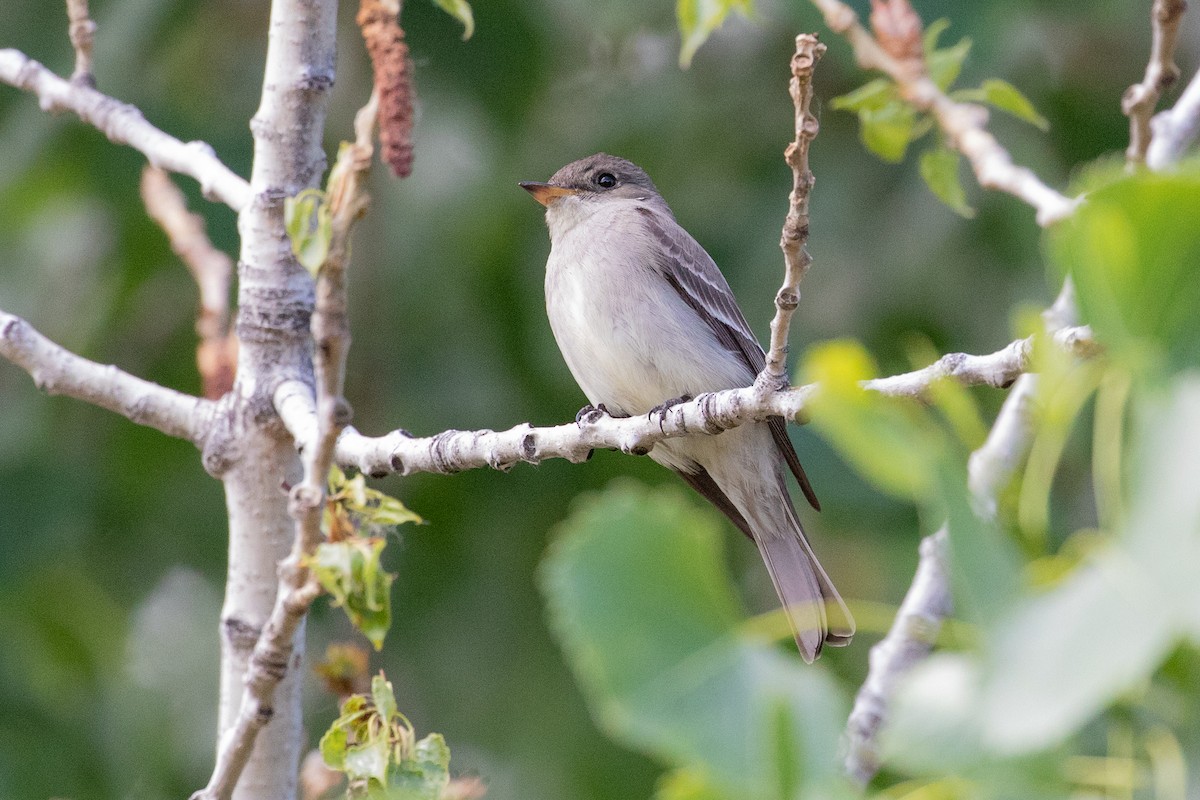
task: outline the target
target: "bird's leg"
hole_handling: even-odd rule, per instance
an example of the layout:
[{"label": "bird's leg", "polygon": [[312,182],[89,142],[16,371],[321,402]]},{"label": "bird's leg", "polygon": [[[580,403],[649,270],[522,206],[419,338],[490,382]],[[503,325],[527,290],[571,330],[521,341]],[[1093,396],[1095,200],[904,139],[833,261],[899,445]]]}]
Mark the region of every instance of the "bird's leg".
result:
[{"label": "bird's leg", "polygon": [[651,409],[647,415],[648,419],[658,414],[660,428],[660,432],[663,429],[665,413],[672,407],[692,400],[694,396],[685,394],[678,397],[667,400]]}]

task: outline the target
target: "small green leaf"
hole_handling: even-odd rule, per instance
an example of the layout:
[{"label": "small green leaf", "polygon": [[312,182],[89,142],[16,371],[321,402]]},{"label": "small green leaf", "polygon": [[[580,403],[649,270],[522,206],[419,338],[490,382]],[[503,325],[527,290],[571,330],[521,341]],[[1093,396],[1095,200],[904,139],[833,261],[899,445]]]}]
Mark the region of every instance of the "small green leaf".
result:
[{"label": "small green leaf", "polygon": [[932,80],[944,91],[948,89],[958,77],[972,46],[972,41],[968,38],[963,38],[954,46],[929,52],[926,56],[927,69]]},{"label": "small green leaf", "polygon": [[975,211],[966,201],[965,192],[959,177],[960,154],[942,143],[925,151],[921,154],[919,163],[920,173],[927,186],[944,204],[963,217],[970,218],[975,215]]},{"label": "small green leaf", "polygon": [[411,752],[399,764],[393,764],[388,774],[386,791],[371,796],[389,800],[440,800],[449,781],[450,752],[441,734],[432,733],[416,743]]},{"label": "small green leaf", "polygon": [[950,27],[951,23],[949,19],[944,17],[938,19],[926,26],[923,41],[923,49],[927,57],[936,51],[938,41],[941,35]]},{"label": "small green leaf", "polygon": [[748,16],[751,9],[751,0],[677,0],[676,12],[678,25],[682,40],[679,61],[681,68],[688,68],[695,53],[713,32],[722,25],[730,12],[736,10]]},{"label": "small green leaf", "polygon": [[377,713],[386,724],[397,714],[397,705],[392,685],[381,672],[372,678],[371,689],[372,697]]},{"label": "small green leaf", "polygon": [[859,112],[860,126],[860,137],[866,147],[884,160],[896,164],[902,160],[910,142],[918,135],[918,115],[914,108],[906,102],[895,100],[879,108],[865,108]]},{"label": "small green leaf", "polygon": [[348,741],[348,733],[346,727],[340,724],[338,719],[320,739],[319,748],[324,761],[330,768],[342,771],[345,769],[345,758]]},{"label": "small green leaf", "polygon": [[1049,122],[1036,109],[1031,102],[1015,86],[1002,79],[987,79],[977,90],[961,90],[952,94],[954,99],[987,103],[1020,119],[1033,125],[1043,131],[1049,130]]},{"label": "small green leaf", "polygon": [[332,236],[332,222],[325,192],[309,188],[292,197],[286,198],[284,210],[285,228],[291,241],[293,252],[300,264],[315,278],[328,255]]},{"label": "small green leaf", "polygon": [[437,6],[463,24],[464,32],[462,37],[464,41],[470,39],[473,34],[475,26],[472,8],[466,0],[434,0]]},{"label": "small green leaf", "polygon": [[706,778],[702,768],[692,769],[685,768],[670,771],[659,781],[653,800],[726,800],[726,795],[713,786]]},{"label": "small green leaf", "polygon": [[343,770],[350,781],[372,779],[384,786],[388,780],[388,769],[391,749],[385,732],[381,732],[377,735],[360,744],[353,745],[347,748],[343,766]]},{"label": "small green leaf", "polygon": [[893,102],[898,102],[900,98],[896,85],[888,79],[879,78],[871,81],[846,94],[832,99],[829,103],[833,109],[860,112],[864,110],[877,110]]},{"label": "small green leaf", "polygon": [[377,650],[381,648],[390,624],[390,587],[395,576],[384,571],[379,560],[387,540],[380,538],[355,538],[338,542],[326,542],[319,545],[307,562],[323,588],[333,596],[335,605],[343,605],[351,623],[369,639]]}]

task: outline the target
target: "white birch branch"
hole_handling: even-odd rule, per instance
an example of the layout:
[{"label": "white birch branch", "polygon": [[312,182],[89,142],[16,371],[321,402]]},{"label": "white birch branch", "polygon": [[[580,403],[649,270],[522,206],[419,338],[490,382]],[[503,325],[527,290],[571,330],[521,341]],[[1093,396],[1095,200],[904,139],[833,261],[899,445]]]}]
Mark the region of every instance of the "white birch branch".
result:
[{"label": "white birch branch", "polygon": [[1193,77],[1173,107],[1156,115],[1151,122],[1153,136],[1147,154],[1147,165],[1153,170],[1162,170],[1177,162],[1188,148],[1200,135],[1200,70]]},{"label": "white birch branch", "polygon": [[[762,394],[753,387],[704,394],[649,416],[617,418],[593,412],[577,422],[550,427],[534,427],[528,423],[506,430],[445,431],[431,437],[418,438],[401,429],[379,437],[367,437],[348,426],[337,443],[337,463],[377,478],[392,473],[407,475],[420,472],[448,474],[475,468],[509,469],[520,461],[535,464],[550,458],[564,458],[573,462],[585,461],[592,449],[605,448],[642,456],[663,439],[689,435],[713,435],[745,423],[778,415],[792,420],[804,412],[816,385],[790,387]],[[1010,386],[1028,367],[1033,337],[1016,341],[990,355],[949,354],[919,371],[864,382],[865,389],[891,396],[920,398],[939,379],[950,378],[967,385]],[[301,449],[314,440],[316,429],[311,391],[302,380],[283,383],[275,395],[276,410]],[[1082,357],[1093,355],[1097,348],[1087,327],[1065,329],[1054,336],[1055,343]]]},{"label": "white birch branch", "polygon": [[84,82],[73,82],[62,79],[36,61],[13,49],[0,49],[0,81],[35,94],[42,109],[49,112],[70,111],[98,129],[116,144],[128,144],[145,155],[151,164],[170,171],[190,176],[198,181],[205,196],[217,199],[239,212],[251,198],[250,185],[221,162],[207,143],[196,141],[185,143],[150,124],[137,108],[96,91]]},{"label": "white birch branch", "polygon": [[1179,78],[1180,70],[1173,60],[1180,24],[1187,5],[1186,0],[1154,0],[1151,13],[1152,41],[1151,52],[1142,81],[1129,87],[1122,98],[1121,104],[1122,112],[1130,119],[1130,142],[1126,151],[1126,163],[1131,167],[1144,163],[1151,138],[1151,118],[1163,92]]},{"label": "white birch branch", "polygon": [[92,54],[96,24],[90,19],[88,0],[66,0],[69,23],[69,37],[76,56],[75,66],[70,81],[74,84],[81,84],[95,89],[95,82],[92,66],[93,58]]},{"label": "white birch branch", "polygon": [[210,401],[184,394],[134,376],[111,365],[102,365],[72,353],[42,336],[26,320],[0,310],[0,354],[30,374],[38,388],[50,394],[69,396],[114,412],[138,424],[154,428],[168,435],[201,445],[215,413],[216,405]]}]

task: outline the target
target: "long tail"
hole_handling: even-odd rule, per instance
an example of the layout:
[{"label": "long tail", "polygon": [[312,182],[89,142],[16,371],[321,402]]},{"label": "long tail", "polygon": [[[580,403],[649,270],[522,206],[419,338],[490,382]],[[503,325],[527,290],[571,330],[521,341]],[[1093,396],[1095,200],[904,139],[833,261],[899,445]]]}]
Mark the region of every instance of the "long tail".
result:
[{"label": "long tail", "polygon": [[754,538],[788,618],[799,650],[805,661],[810,663],[818,657],[824,645],[844,646],[850,643],[855,631],[855,625],[850,612],[811,548],[780,479],[781,502],[766,509],[755,509],[749,520]]}]

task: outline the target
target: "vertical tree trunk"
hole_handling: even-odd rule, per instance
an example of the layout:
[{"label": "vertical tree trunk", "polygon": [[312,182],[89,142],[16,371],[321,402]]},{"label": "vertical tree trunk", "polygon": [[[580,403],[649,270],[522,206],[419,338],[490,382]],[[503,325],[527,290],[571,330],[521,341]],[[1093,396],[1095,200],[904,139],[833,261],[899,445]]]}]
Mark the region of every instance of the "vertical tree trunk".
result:
[{"label": "vertical tree trunk", "polygon": [[[251,181],[253,199],[239,217],[240,244],[237,330],[239,341],[238,371],[234,389],[224,402],[219,431],[211,438],[205,453],[206,468],[223,479],[228,506],[230,540],[227,589],[222,618],[220,742],[238,714],[247,659],[273,606],[278,585],[277,564],[288,554],[294,534],[285,487],[300,480],[301,466],[290,439],[274,414],[271,395],[275,386],[284,378],[313,382],[309,323],[313,302],[312,280],[294,259],[283,222],[284,199],[318,183],[325,166],[322,142],[326,99],[334,80],[336,0],[276,0],[272,5],[261,106],[250,124],[256,146]],[[300,695],[303,631],[301,627],[290,663],[277,665],[289,674],[277,689],[272,720],[262,732],[233,797],[243,800],[291,800],[295,797],[298,763],[302,742]]]}]

